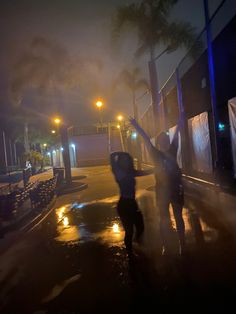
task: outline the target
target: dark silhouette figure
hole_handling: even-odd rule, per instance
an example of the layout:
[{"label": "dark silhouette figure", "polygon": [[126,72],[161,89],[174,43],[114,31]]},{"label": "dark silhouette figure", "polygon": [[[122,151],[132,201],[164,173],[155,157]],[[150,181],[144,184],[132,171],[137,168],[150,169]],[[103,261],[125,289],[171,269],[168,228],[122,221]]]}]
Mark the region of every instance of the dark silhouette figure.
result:
[{"label": "dark silhouette figure", "polygon": [[129,257],[133,256],[133,249],[132,245],[134,228],[135,226],[136,232],[136,237],[137,241],[140,239],[144,231],[144,226],[143,217],[141,212],[136,201],[135,194],[135,190],[136,182],[135,177],[147,175],[153,173],[153,169],[147,170],[135,170],[132,157],[128,153],[124,152],[113,152],[110,156],[110,160],[113,174],[114,174],[116,182],[117,182],[120,190],[120,198],[117,205],[117,211],[122,223],[125,233],[124,243]]},{"label": "dark silhouette figure", "polygon": [[157,141],[158,148],[154,147],[145,131],[138,124],[135,119],[130,118],[130,122],[141,136],[142,136],[153,161],[155,170],[156,192],[156,198],[157,204],[160,214],[160,229],[163,246],[163,253],[168,253],[168,227],[170,222],[169,211],[169,205],[172,205],[175,220],[179,239],[180,249],[180,254],[184,253],[186,248],[185,239],[185,227],[182,213],[184,202],[184,197],[182,179],[182,174],[177,162],[178,138],[179,124],[177,128],[171,144],[169,142],[169,136],[163,132],[158,136]]}]

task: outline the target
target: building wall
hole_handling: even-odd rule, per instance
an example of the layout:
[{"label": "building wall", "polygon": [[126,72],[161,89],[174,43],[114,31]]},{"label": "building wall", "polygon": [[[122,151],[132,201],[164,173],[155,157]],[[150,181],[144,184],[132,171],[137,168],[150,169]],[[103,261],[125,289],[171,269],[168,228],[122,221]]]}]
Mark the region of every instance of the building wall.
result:
[{"label": "building wall", "polygon": [[[70,138],[70,148],[71,164],[80,167],[89,166],[104,165],[109,163],[109,148],[108,133],[99,133],[101,134],[96,134],[80,135]],[[111,151],[116,151],[121,150],[121,145],[119,135],[119,133],[113,131],[111,134]],[[75,147],[72,150],[71,147]],[[76,162],[73,161],[76,160]]]}]

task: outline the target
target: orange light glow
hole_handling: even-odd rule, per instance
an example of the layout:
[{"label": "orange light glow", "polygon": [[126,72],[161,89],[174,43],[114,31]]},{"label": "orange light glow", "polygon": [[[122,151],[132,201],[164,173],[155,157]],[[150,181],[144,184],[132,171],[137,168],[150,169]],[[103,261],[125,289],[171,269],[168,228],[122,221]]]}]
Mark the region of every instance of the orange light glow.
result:
[{"label": "orange light glow", "polygon": [[58,118],[54,118],[54,123],[58,125],[61,123],[61,119],[57,117]]},{"label": "orange light glow", "polygon": [[117,118],[118,121],[122,121],[123,120],[123,116],[122,115],[118,115]]},{"label": "orange light glow", "polygon": [[96,103],[96,105],[99,109],[100,108],[103,106],[103,102],[100,100],[99,99]]}]

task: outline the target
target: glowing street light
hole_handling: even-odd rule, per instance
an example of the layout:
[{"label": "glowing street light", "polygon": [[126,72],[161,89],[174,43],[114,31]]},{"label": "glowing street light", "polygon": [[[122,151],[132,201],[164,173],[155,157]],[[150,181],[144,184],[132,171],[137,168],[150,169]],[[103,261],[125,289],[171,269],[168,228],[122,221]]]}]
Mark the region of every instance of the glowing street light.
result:
[{"label": "glowing street light", "polygon": [[[54,124],[56,124],[57,128],[57,133],[60,134],[62,147],[63,147],[62,153],[63,157],[65,172],[65,180],[67,184],[71,184],[72,179],[71,174],[71,168],[69,152],[68,133],[68,128],[65,122],[59,117],[57,116],[52,119]],[[60,152],[59,154],[59,164],[60,162]],[[53,132],[52,132],[53,134],[55,133]]]},{"label": "glowing street light", "polygon": [[99,99],[96,103],[96,105],[99,109],[100,108],[103,106],[103,102],[100,100]]},{"label": "glowing street light", "polygon": [[124,119],[122,115],[118,115],[117,118],[118,121],[122,121]]},{"label": "glowing street light", "polygon": [[100,122],[101,128],[102,126],[102,113],[101,108],[103,107],[103,103],[102,100],[97,100],[96,103],[97,108],[99,109]]},{"label": "glowing street light", "polygon": [[57,117],[55,118],[54,119],[54,123],[58,125],[61,123],[61,119]]},{"label": "glowing street light", "polygon": [[51,130],[51,133],[54,134],[57,132],[55,130]]},{"label": "glowing street light", "polygon": [[43,146],[44,147],[46,148],[47,147],[47,143],[44,143]]}]

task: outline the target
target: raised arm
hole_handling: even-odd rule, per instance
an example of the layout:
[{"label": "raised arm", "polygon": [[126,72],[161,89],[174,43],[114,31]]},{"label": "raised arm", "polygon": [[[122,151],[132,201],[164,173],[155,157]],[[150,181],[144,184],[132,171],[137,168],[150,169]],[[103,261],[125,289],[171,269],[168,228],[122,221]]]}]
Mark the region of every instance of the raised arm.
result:
[{"label": "raised arm", "polygon": [[146,133],[137,122],[134,118],[130,117],[129,120],[130,122],[136,130],[143,138],[148,150],[151,151],[153,150],[153,146],[148,135]]},{"label": "raised arm", "polygon": [[175,132],[171,143],[170,145],[169,152],[174,158],[177,158],[177,154],[179,141],[179,134],[181,127],[182,129],[183,121],[182,116],[180,116]]}]

